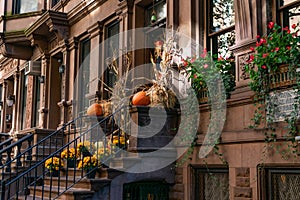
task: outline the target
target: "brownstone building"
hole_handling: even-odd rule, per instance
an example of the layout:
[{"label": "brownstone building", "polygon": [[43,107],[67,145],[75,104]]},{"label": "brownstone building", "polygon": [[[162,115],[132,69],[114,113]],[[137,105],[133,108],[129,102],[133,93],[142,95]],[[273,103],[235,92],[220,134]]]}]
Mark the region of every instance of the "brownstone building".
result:
[{"label": "brownstone building", "polygon": [[[4,171],[9,153],[15,152],[11,159],[17,158],[18,153],[26,152],[25,144],[17,141],[33,135],[29,147],[37,143],[58,130],[66,131],[63,140],[71,143],[70,134],[75,132],[80,135],[80,131],[68,131],[68,123],[79,116],[80,111],[85,111],[89,105],[93,103],[96,97],[106,99],[110,96],[105,89],[105,85],[113,86],[115,78],[109,69],[104,69],[107,59],[113,56],[113,50],[102,42],[113,36],[119,49],[124,49],[138,44],[141,40],[131,35],[118,34],[128,30],[146,27],[148,38],[158,28],[166,28],[173,29],[193,39],[203,47],[220,56],[235,58],[235,89],[227,100],[226,119],[220,139],[218,154],[212,152],[203,160],[198,155],[210,122],[210,105],[206,102],[199,104],[200,119],[196,143],[193,151],[184,162],[175,168],[171,165],[156,172],[145,173],[138,175],[132,173],[103,177],[109,170],[102,170],[99,176],[94,179],[98,186],[93,185],[92,181],[84,181],[71,192],[63,192],[61,199],[179,199],[224,199],[239,200],[262,199],[300,199],[299,191],[300,173],[300,159],[296,155],[285,159],[265,142],[265,136],[262,129],[249,129],[254,112],[253,93],[249,87],[249,74],[244,70],[251,53],[250,47],[255,47],[257,40],[256,35],[266,35],[268,21],[274,21],[283,27],[300,23],[300,0],[294,0],[78,0],[0,0],[0,129],[8,143],[0,144],[2,162],[5,166],[2,170],[2,179],[5,180]],[[49,185],[55,187],[60,178],[48,184],[44,178],[43,186],[32,185],[28,182],[22,184],[31,186],[13,198],[20,199],[29,194],[32,199],[35,194],[37,199],[52,199],[46,192],[34,192],[37,186],[46,191]],[[149,51],[132,51],[132,67],[144,63],[149,63]],[[274,144],[285,144],[286,125],[278,119],[277,126],[277,140]],[[2,199],[9,199],[7,194],[14,194],[14,185],[7,186],[3,180],[2,185]],[[5,173],[21,170],[13,177],[17,177],[23,171],[18,166],[25,167],[28,163],[23,163]],[[89,84],[83,93],[78,94],[74,92],[79,86]],[[75,106],[83,95],[85,99],[80,108]],[[125,67],[118,61],[119,73],[123,73]],[[38,164],[38,150],[34,150],[29,153],[35,156]],[[79,71],[85,80],[76,77]],[[52,149],[56,154],[64,149]],[[36,173],[32,171],[25,171],[26,175]],[[13,148],[7,148],[11,143]],[[93,188],[83,186],[85,184]]]}]

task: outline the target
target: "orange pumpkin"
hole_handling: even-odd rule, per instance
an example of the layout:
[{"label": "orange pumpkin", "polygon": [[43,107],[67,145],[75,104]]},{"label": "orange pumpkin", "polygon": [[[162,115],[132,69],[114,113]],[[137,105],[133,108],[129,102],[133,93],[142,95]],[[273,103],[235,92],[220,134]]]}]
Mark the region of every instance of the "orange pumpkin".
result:
[{"label": "orange pumpkin", "polygon": [[87,110],[87,115],[90,116],[96,116],[94,115],[98,116],[101,116],[103,113],[101,104],[95,103],[91,105],[90,105],[88,109]]},{"label": "orange pumpkin", "polygon": [[132,99],[132,104],[134,105],[138,105],[145,106],[150,104],[150,97],[145,94],[147,93],[143,91],[139,91],[141,92],[137,92],[136,95],[135,93]]}]

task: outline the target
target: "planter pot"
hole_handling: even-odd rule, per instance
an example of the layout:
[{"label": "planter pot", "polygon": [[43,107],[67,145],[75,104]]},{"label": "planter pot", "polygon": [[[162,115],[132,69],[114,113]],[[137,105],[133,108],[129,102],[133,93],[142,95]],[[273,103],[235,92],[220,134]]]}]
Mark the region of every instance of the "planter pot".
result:
[{"label": "planter pot", "polygon": [[133,122],[131,129],[132,133],[129,139],[129,150],[136,151],[149,151],[153,150],[154,151],[163,147],[167,145],[172,141],[178,130],[180,117],[179,116],[179,109],[169,109],[165,110],[163,107],[147,107],[143,106],[141,107],[133,107],[131,111],[131,117]]},{"label": "planter pot", "polygon": [[49,177],[58,177],[59,175],[59,170],[51,170],[49,173]]},{"label": "planter pot", "polygon": [[90,171],[86,171],[87,175],[87,178],[92,179],[94,179],[96,175],[96,169],[92,170],[94,171],[88,170]]},{"label": "planter pot", "polygon": [[71,159],[73,160],[67,160],[67,167],[70,168],[75,168],[76,166],[76,159]]}]

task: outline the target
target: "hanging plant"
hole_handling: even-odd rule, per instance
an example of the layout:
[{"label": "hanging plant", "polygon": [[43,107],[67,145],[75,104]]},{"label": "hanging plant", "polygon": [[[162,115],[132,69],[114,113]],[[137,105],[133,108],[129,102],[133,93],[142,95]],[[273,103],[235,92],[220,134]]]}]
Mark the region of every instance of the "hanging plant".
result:
[{"label": "hanging plant", "polygon": [[[279,111],[276,99],[280,89],[285,89],[287,86],[294,95],[292,110],[289,114],[285,116],[285,120],[288,124],[287,128],[288,128],[287,134],[284,136],[287,141],[287,146],[291,153],[295,153],[296,149],[295,137],[298,131],[296,127],[299,109],[300,97],[300,81],[299,77],[300,57],[300,50],[299,45],[300,39],[299,24],[292,24],[292,31],[287,27],[283,28],[271,21],[268,25],[269,34],[265,37],[257,36],[256,48],[252,47],[250,49],[252,52],[246,66],[246,70],[249,74],[250,80],[251,80],[249,86],[255,93],[254,101],[257,108],[252,120],[254,124],[249,127],[254,128],[261,126],[263,127],[265,131],[265,139],[266,143],[277,141],[277,137],[275,125],[276,117]],[[287,152],[279,145],[276,150],[279,151],[286,156]],[[280,81],[286,81],[285,88],[280,88]]]}]

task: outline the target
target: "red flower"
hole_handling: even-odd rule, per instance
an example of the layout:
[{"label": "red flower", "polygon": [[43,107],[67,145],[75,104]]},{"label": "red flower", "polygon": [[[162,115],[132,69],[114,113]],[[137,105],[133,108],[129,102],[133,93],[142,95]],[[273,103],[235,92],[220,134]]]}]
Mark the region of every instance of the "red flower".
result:
[{"label": "red flower", "polygon": [[193,63],[194,63],[196,59],[197,58],[193,57],[190,62]]},{"label": "red flower", "polygon": [[266,44],[266,40],[262,38],[261,40],[260,38],[260,43],[265,44]]},{"label": "red flower", "polygon": [[268,55],[268,53],[265,53],[261,56],[264,58],[266,58]]},{"label": "red flower", "polygon": [[249,63],[253,61],[254,59],[254,55],[250,55],[249,60],[247,62]]},{"label": "red flower", "polygon": [[198,76],[196,74],[195,73],[193,77],[194,77],[195,80]]},{"label": "red flower", "polygon": [[258,47],[261,46],[262,43],[260,42],[256,42],[256,46]]},{"label": "red flower", "polygon": [[256,38],[259,39],[260,37],[260,35],[257,35]]},{"label": "red flower", "polygon": [[185,67],[189,66],[188,65],[188,64],[187,60],[182,59],[183,65]]},{"label": "red flower", "polygon": [[291,46],[287,46],[286,48],[287,50],[291,50]]},{"label": "red flower", "polygon": [[296,29],[297,25],[295,24],[293,24],[292,27],[294,29]]},{"label": "red flower", "polygon": [[218,59],[218,61],[220,61],[224,60],[224,59],[221,55]]},{"label": "red flower", "polygon": [[208,68],[208,64],[204,64],[203,68],[204,66],[204,69]]},{"label": "red flower", "polygon": [[263,69],[267,69],[266,65],[262,65],[261,68]]},{"label": "red flower", "polygon": [[207,55],[207,49],[205,48],[204,47],[203,52],[200,56],[201,58],[205,58]]},{"label": "red flower", "polygon": [[282,28],[283,31],[288,31],[290,29],[287,27]]},{"label": "red flower", "polygon": [[289,30],[287,30],[287,32],[289,35],[291,31]]},{"label": "red flower", "polygon": [[281,48],[277,47],[275,49],[276,52],[280,50],[279,49]]},{"label": "red flower", "polygon": [[276,23],[273,22],[269,22],[268,27],[269,29],[273,29],[274,28],[274,24]]},{"label": "red flower", "polygon": [[255,49],[254,47],[250,47],[250,49],[252,52],[256,50]]}]

